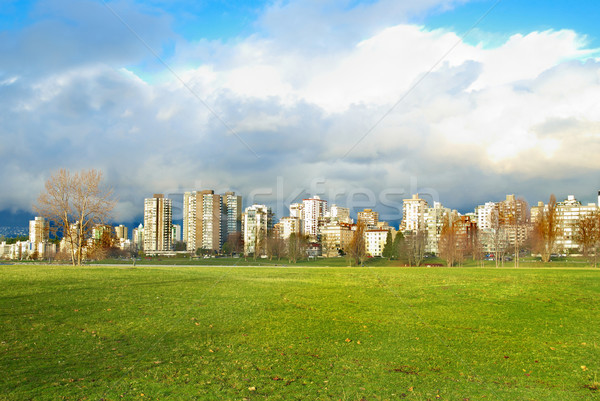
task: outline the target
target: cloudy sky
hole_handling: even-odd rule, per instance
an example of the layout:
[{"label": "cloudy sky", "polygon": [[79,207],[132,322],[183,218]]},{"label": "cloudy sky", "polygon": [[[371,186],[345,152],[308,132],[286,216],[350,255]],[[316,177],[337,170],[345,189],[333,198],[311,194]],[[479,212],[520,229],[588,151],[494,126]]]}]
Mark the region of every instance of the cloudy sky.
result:
[{"label": "cloudy sky", "polygon": [[502,200],[507,193],[515,193],[534,203],[555,193],[559,200],[572,193],[585,202],[595,202],[600,183],[600,9],[595,1],[509,0],[290,0],[286,1],[76,0],[0,0],[0,212],[29,212],[47,177],[58,169],[100,169],[120,200],[116,220],[132,222],[142,215],[143,198],[156,193],[176,194],[195,189],[236,190],[248,202],[270,203],[281,218],[285,204],[312,193],[356,210],[372,204],[393,221],[402,199],[417,191],[465,213],[481,202]]}]

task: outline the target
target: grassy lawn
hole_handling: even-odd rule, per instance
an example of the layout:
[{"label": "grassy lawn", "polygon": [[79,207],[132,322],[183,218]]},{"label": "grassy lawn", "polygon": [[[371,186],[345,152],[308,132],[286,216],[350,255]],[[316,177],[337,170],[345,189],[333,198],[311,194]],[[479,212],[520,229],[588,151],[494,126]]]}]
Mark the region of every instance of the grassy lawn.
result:
[{"label": "grassy lawn", "polygon": [[600,269],[570,269],[412,268],[388,267],[344,268],[173,266],[88,266],[84,267],[4,265],[0,267],[0,399],[12,400],[87,399],[192,399],[273,400],[308,399],[376,400],[380,399],[513,400],[575,400],[600,398]]},{"label": "grassy lawn", "polygon": [[[302,260],[292,264],[285,258],[278,259],[258,258],[257,259],[240,257],[238,258],[222,257],[203,259],[194,259],[180,255],[175,257],[146,257],[136,261],[136,265],[175,265],[208,266],[280,266],[291,267],[296,266],[329,267],[350,267],[350,261],[346,257],[326,258],[320,258],[309,260]],[[558,267],[571,268],[593,267],[584,257],[562,257],[554,258],[550,263],[542,263],[539,257],[522,257],[519,263],[519,267],[538,268]],[[385,258],[368,258],[365,262],[366,267],[396,267],[405,266],[407,262],[399,260],[389,260]],[[481,267],[482,263],[484,267],[496,267],[495,261],[475,261],[467,258],[460,267]],[[108,264],[133,265],[132,259],[108,259],[99,261],[89,262],[93,264]],[[422,266],[429,264],[445,266],[445,261],[437,257],[424,258]],[[507,268],[514,267],[514,261],[505,261],[501,267]],[[34,264],[39,262],[24,262]]]}]

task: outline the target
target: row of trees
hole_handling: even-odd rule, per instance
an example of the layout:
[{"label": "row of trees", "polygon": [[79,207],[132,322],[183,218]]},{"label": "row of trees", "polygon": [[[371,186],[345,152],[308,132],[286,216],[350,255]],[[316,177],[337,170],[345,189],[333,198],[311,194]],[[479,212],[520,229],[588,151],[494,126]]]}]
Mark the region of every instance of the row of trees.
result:
[{"label": "row of trees", "polygon": [[[457,217],[452,221],[448,215],[442,229],[439,244],[439,255],[450,266],[462,263],[466,258],[471,257],[475,260],[482,260],[486,254],[483,244],[487,242],[491,252],[494,256],[497,267],[508,258],[513,258],[515,267],[519,267],[519,260],[522,252],[538,254],[543,262],[549,262],[552,256],[558,252],[557,245],[561,235],[561,222],[559,218],[556,197],[551,195],[548,204],[537,209],[537,215],[532,223],[527,203],[520,198],[500,206],[491,217],[491,230],[484,232],[476,229],[469,232]],[[572,239],[579,245],[581,253],[590,260],[593,265],[597,266],[600,253],[600,215],[597,211],[590,214],[581,216],[571,228],[573,234]]]},{"label": "row of trees", "polygon": [[246,258],[251,257],[256,260],[260,255],[264,255],[270,260],[275,259],[279,260],[284,257],[288,258],[290,262],[294,263],[307,257],[307,253],[309,246],[309,237],[298,234],[292,233],[288,239],[284,240],[273,232],[265,233],[261,230],[254,237],[252,246],[253,252],[246,254],[243,239],[241,233],[236,232],[229,235],[222,247],[222,253],[226,255],[243,254]]}]

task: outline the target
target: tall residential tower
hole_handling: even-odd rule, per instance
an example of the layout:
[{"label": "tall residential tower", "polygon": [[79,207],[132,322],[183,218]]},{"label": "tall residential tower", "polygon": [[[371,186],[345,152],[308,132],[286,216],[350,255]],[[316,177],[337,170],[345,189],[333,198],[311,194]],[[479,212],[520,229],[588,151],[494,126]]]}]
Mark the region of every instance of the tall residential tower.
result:
[{"label": "tall residential tower", "polygon": [[166,251],[171,250],[172,242],[172,203],[171,199],[165,198],[163,194],[156,194],[151,198],[146,198],[144,205],[144,252],[161,251]]}]

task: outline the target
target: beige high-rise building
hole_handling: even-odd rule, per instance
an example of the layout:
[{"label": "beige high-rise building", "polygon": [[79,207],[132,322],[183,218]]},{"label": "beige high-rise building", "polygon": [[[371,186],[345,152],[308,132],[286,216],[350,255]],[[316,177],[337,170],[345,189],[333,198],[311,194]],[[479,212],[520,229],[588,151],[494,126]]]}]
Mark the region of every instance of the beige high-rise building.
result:
[{"label": "beige high-rise building", "polygon": [[295,217],[300,218],[302,221],[304,217],[303,208],[303,204],[301,203],[293,203],[295,204],[291,204],[289,208],[291,217]]},{"label": "beige high-rise building", "polygon": [[220,195],[214,194],[214,190],[204,190],[184,193],[183,208],[183,241],[186,243],[188,251],[194,251],[201,248],[217,252],[220,251],[223,240],[222,236],[224,221],[222,214],[223,210],[223,199]]},{"label": "beige high-rise building", "polygon": [[301,233],[300,226],[300,219],[297,217],[293,217],[284,217],[280,219],[279,226],[279,233],[281,238],[285,240],[289,238],[289,236],[293,233],[297,235]]},{"label": "beige high-rise building", "polygon": [[334,257],[339,256],[341,252],[345,252],[349,247],[354,233],[352,224],[345,223],[337,221],[333,221],[326,224],[320,228],[321,241],[322,245],[322,255],[326,257]]},{"label": "beige high-rise building", "polygon": [[374,211],[371,209],[365,209],[361,212],[358,212],[357,219],[358,223],[362,222],[364,223],[366,227],[371,228],[377,227],[379,220],[379,213]]},{"label": "beige high-rise building", "polygon": [[350,217],[350,212],[349,208],[343,207],[333,204],[330,209],[328,215],[330,221],[338,221],[342,223],[352,224],[353,220]]},{"label": "beige high-rise building", "polygon": [[49,222],[43,217],[39,217],[39,216],[29,222],[29,241],[35,244],[48,242],[49,238]]},{"label": "beige high-rise building", "polygon": [[124,239],[124,240],[128,239],[128,229],[127,227],[123,225],[119,225],[114,227],[116,235],[116,238],[119,240]]},{"label": "beige high-rise building", "polygon": [[514,194],[507,195],[505,200],[497,203],[497,217],[499,225],[503,227],[506,237],[507,243],[512,246],[526,243],[530,231],[529,216],[529,209],[526,201],[522,199],[517,199]]},{"label": "beige high-rise building", "polygon": [[144,206],[144,252],[161,251],[167,251],[171,250],[172,244],[172,203],[171,199],[165,198],[163,194],[156,194],[151,198],[146,198]]}]

